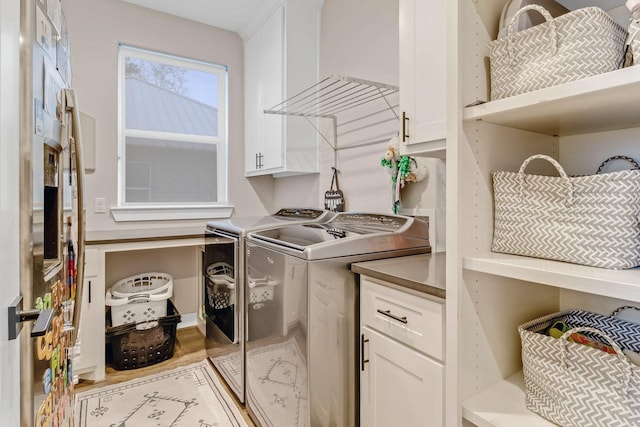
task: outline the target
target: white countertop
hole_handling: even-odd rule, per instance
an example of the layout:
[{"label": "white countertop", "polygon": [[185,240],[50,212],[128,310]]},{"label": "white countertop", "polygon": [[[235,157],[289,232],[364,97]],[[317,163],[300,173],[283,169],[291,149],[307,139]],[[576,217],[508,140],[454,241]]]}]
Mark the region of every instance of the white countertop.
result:
[{"label": "white countertop", "polygon": [[151,228],[145,229],[127,229],[99,231],[88,231],[86,237],[86,242],[87,246],[94,245],[145,241],[183,239],[198,237],[203,237],[205,232],[205,225],[200,226]]}]

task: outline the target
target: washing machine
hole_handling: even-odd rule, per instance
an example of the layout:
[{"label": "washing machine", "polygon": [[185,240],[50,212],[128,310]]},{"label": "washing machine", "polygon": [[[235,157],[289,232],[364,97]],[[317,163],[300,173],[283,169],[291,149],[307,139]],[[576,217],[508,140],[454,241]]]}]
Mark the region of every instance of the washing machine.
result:
[{"label": "washing machine", "polygon": [[427,222],[415,218],[393,215],[345,212],[336,214],[326,221],[303,224],[291,224],[248,233],[247,244],[247,263],[249,275],[244,293],[251,296],[247,305],[246,366],[246,408],[257,426],[321,427],[358,425],[358,383],[357,361],[359,312],[359,290],[355,275],[350,270],[351,263],[431,252]]},{"label": "washing machine", "polygon": [[206,329],[206,349],[208,357],[230,388],[242,403],[245,398],[244,342],[245,320],[245,284],[248,274],[245,261],[246,249],[246,237],[249,232],[286,225],[327,221],[334,213],[325,210],[310,208],[282,208],[272,215],[264,216],[240,217],[208,222],[205,231],[205,242],[202,262],[203,278],[203,299]]}]

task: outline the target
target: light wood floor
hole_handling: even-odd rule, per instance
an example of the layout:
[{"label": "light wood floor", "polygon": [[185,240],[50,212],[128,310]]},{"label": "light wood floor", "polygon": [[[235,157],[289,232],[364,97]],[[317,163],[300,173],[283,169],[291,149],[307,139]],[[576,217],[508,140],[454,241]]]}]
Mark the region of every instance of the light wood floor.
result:
[{"label": "light wood floor", "polygon": [[[179,367],[199,362],[207,359],[205,347],[205,340],[199,330],[194,326],[180,329],[177,330],[173,357],[166,361],[153,365],[141,368],[130,370],[118,371],[107,365],[106,370],[106,380],[95,383],[81,380],[75,387],[75,392],[81,392],[100,387],[114,384],[173,369]],[[249,426],[254,426],[247,413],[243,405],[238,402],[232,392],[227,388],[219,374],[218,377],[227,390],[227,393],[233,398]]]}]

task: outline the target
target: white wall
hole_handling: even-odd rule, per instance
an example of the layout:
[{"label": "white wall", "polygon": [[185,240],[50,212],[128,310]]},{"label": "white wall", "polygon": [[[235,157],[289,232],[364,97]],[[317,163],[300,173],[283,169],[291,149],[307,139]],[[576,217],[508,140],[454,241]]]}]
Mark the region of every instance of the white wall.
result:
[{"label": "white wall", "polygon": [[[321,174],[275,179],[268,177],[245,178],[243,168],[243,64],[242,41],[237,34],[115,0],[64,0],[70,41],[74,84],[82,110],[96,119],[96,149],[97,165],[94,173],[87,175],[86,186],[87,227],[89,231],[134,228],[197,225],[206,221],[180,221],[116,223],[109,213],[99,214],[93,212],[94,197],[105,197],[108,207],[117,204],[117,46],[119,42],[227,65],[229,69],[229,202],[235,206],[234,216],[259,215],[272,212],[283,206],[322,206],[324,193],[330,186],[334,154],[325,142],[321,142]],[[398,85],[398,0],[324,0],[320,42],[320,76],[338,74]],[[347,199],[347,210],[391,212],[391,185],[389,176],[379,163],[387,144],[383,142],[371,146],[338,151],[338,164],[340,185]],[[409,184],[405,199],[412,206],[435,207],[436,179],[422,185]]]},{"label": "white wall", "polygon": [[[343,75],[398,86],[399,78],[399,13],[397,0],[325,0],[322,10],[320,45],[320,79],[332,74]],[[347,200],[346,210],[390,213],[392,204],[391,177],[379,163],[387,147],[386,141],[369,146],[339,150],[337,157],[337,167],[340,171],[339,182]],[[276,206],[295,205],[301,200],[319,206],[323,206],[324,192],[329,189],[331,182],[331,168],[334,163],[334,151],[321,139],[321,174],[276,179],[274,198]],[[429,180],[418,184],[408,184],[403,195],[406,207],[437,208],[438,203],[444,204],[444,181],[438,177],[443,176],[443,170],[438,168],[442,161],[428,160],[431,171]],[[347,146],[354,141],[359,142],[355,134],[347,138],[338,138],[338,146]],[[321,121],[321,128],[327,136],[331,134],[329,121]],[[364,106],[357,110],[364,114],[377,110],[373,107]],[[347,114],[337,116],[339,123],[350,119]],[[388,125],[393,133],[399,128],[398,124],[393,122]],[[380,139],[373,137],[367,140]],[[397,102],[397,97],[391,100]]]},{"label": "white wall", "polygon": [[87,175],[86,186],[87,229],[91,231],[128,228],[165,227],[203,224],[207,221],[177,221],[116,223],[110,214],[97,214],[93,212],[93,201],[95,197],[106,197],[107,207],[117,205],[117,53],[118,42],[229,66],[229,74],[229,203],[235,206],[234,215],[241,216],[265,214],[274,210],[273,197],[273,178],[267,177],[245,179],[243,167],[243,62],[242,39],[234,33],[114,0],[63,0],[69,34],[73,74],[73,84],[76,89],[81,110],[96,119],[96,169],[94,173]]},{"label": "white wall", "polygon": [[[322,8],[320,46],[320,78],[333,74],[350,76],[394,85],[398,85],[398,0],[325,0]],[[339,151],[337,167],[340,171],[339,184],[347,199],[347,209],[381,212],[389,212],[391,195],[386,193],[390,188],[389,177],[378,163],[386,147],[385,143],[370,147]],[[333,152],[326,143],[321,140],[321,174],[277,179],[275,187],[275,205],[294,205],[300,189],[306,189],[309,198],[313,196],[313,205],[322,206],[325,191],[329,189],[334,158]],[[328,129],[329,122],[320,122],[323,131]]]}]

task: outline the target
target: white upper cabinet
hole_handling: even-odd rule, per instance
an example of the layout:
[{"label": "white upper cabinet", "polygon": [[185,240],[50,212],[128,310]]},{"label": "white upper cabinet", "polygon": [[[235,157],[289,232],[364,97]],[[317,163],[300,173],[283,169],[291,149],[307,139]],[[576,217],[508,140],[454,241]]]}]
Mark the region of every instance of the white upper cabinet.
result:
[{"label": "white upper cabinet", "polygon": [[444,157],[446,136],[446,0],[400,0],[399,50],[400,58],[399,70],[400,102],[401,119],[400,123],[401,153],[440,157]]},{"label": "white upper cabinet", "polygon": [[306,118],[265,113],[265,110],[273,109],[295,94],[315,84],[318,78],[319,32],[320,7],[317,3],[301,0],[285,0],[245,41],[245,176],[272,174],[276,177],[318,172],[318,135],[313,125]]}]

